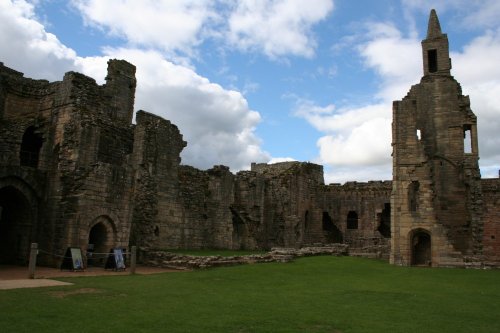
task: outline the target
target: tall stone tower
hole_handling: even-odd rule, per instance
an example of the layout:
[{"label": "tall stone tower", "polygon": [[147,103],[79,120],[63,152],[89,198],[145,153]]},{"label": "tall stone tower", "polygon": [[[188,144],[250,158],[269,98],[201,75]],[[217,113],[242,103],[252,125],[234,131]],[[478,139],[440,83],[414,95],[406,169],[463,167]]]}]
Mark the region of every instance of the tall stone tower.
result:
[{"label": "tall stone tower", "polygon": [[393,188],[391,198],[391,263],[402,265],[462,266],[467,258],[481,253],[482,228],[480,215],[481,211],[481,194],[476,122],[476,117],[471,110],[469,97],[462,95],[460,84],[450,75],[451,63],[447,35],[442,33],[436,11],[432,10],[430,14],[427,35],[422,42],[423,69],[424,75],[419,84],[412,86],[408,94],[402,100],[393,102],[393,122],[392,126],[393,148]]}]

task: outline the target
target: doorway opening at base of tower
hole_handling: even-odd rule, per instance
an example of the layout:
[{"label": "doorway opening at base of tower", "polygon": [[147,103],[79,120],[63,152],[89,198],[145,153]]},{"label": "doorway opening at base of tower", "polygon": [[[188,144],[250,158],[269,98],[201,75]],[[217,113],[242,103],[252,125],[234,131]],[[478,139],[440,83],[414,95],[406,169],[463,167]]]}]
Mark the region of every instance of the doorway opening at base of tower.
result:
[{"label": "doorway opening at base of tower", "polygon": [[89,232],[88,240],[87,253],[87,265],[92,266],[104,266],[109,252],[112,248],[116,247],[114,240],[114,231],[111,222],[102,217],[97,219],[97,221],[92,227]]},{"label": "doorway opening at base of tower", "polygon": [[28,262],[33,215],[31,206],[25,195],[13,186],[7,186],[0,189],[0,264],[8,264],[23,265]]},{"label": "doorway opening at base of tower", "polygon": [[431,235],[427,231],[423,230],[418,230],[413,233],[411,240],[411,264],[415,266],[430,266],[432,262],[431,253]]},{"label": "doorway opening at base of tower", "polygon": [[342,233],[339,229],[333,222],[333,221],[328,212],[323,212],[322,223],[322,228],[326,242],[329,243],[341,243],[343,242],[343,238]]}]

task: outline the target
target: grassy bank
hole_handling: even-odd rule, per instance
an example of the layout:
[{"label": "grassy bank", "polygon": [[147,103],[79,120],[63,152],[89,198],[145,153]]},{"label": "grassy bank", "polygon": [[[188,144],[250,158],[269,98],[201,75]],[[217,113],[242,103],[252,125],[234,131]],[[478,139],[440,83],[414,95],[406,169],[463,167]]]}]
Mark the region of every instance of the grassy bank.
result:
[{"label": "grassy bank", "polygon": [[293,263],[248,265],[182,273],[169,273],[146,276],[113,276],[63,279],[76,285],[66,287],[27,289],[0,291],[0,321],[2,332],[243,332],[500,332],[500,271],[450,269],[406,268],[391,266],[383,262],[356,258],[323,256],[299,259]]}]

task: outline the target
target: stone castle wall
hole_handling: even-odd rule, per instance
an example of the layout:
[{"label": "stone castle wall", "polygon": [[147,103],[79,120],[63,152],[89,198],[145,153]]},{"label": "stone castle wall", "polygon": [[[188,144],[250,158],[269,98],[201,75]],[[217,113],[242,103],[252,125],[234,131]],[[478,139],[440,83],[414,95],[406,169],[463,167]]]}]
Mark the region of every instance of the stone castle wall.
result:
[{"label": "stone castle wall", "polygon": [[[401,265],[463,266],[467,263],[500,265],[499,179],[479,179],[476,119],[470,108],[469,98],[462,95],[460,86],[450,74],[451,64],[447,55],[448,47],[446,35],[442,34],[436,17],[431,13],[428,38],[423,42],[424,76],[401,101],[393,102],[393,180],[324,185],[322,166],[306,162],[253,163],[250,170],[233,174],[226,165],[204,170],[181,164],[180,154],[186,144],[178,128],[168,120],[141,110],[136,113],[136,125],[132,124],[134,97],[136,83],[134,66],[122,60],[109,60],[105,85],[97,85],[94,79],[69,71],[59,83],[24,78],[22,74],[0,64],[0,263],[26,263],[30,242],[38,242],[42,251],[40,261],[55,265],[67,247],[79,247],[94,253],[107,252],[110,248],[136,245],[146,250],[187,248],[268,249],[275,247],[298,248],[311,245],[341,243],[348,245],[350,254],[384,258]],[[470,133],[470,152],[465,146],[464,135]],[[93,264],[102,264],[97,257],[93,257]]]}]

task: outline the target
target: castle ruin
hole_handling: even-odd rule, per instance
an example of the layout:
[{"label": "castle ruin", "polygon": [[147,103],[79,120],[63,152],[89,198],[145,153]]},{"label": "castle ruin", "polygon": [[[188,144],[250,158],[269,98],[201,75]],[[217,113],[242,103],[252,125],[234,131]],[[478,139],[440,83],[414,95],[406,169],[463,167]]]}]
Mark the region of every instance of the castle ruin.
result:
[{"label": "castle ruin", "polygon": [[[324,185],[322,166],[310,163],[288,162],[273,164],[252,164],[251,170],[232,174],[227,166],[217,166],[205,171],[181,164],[180,154],[186,144],[178,128],[167,120],[145,111],[136,112],[136,124],[132,124],[136,80],[134,66],[122,60],[109,60],[105,85],[98,85],[93,78],[69,71],[59,83],[30,79],[0,63],[0,264],[25,263],[32,241],[48,253],[63,255],[68,246],[81,247],[85,252],[92,243],[96,252],[107,252],[110,248],[137,245],[143,250],[180,248],[267,249],[274,247],[300,247],[311,244],[347,243],[351,254],[385,258],[398,265],[430,265],[435,266],[500,265],[500,179],[480,179],[476,119],[470,108],[469,98],[462,95],[460,86],[450,74],[451,66],[446,35],[442,33],[436,13],[431,11],[427,36],[422,45],[424,74],[420,83],[412,87],[407,96],[393,104],[393,180]],[[58,261],[49,255],[39,259],[47,264],[54,264]]]}]

